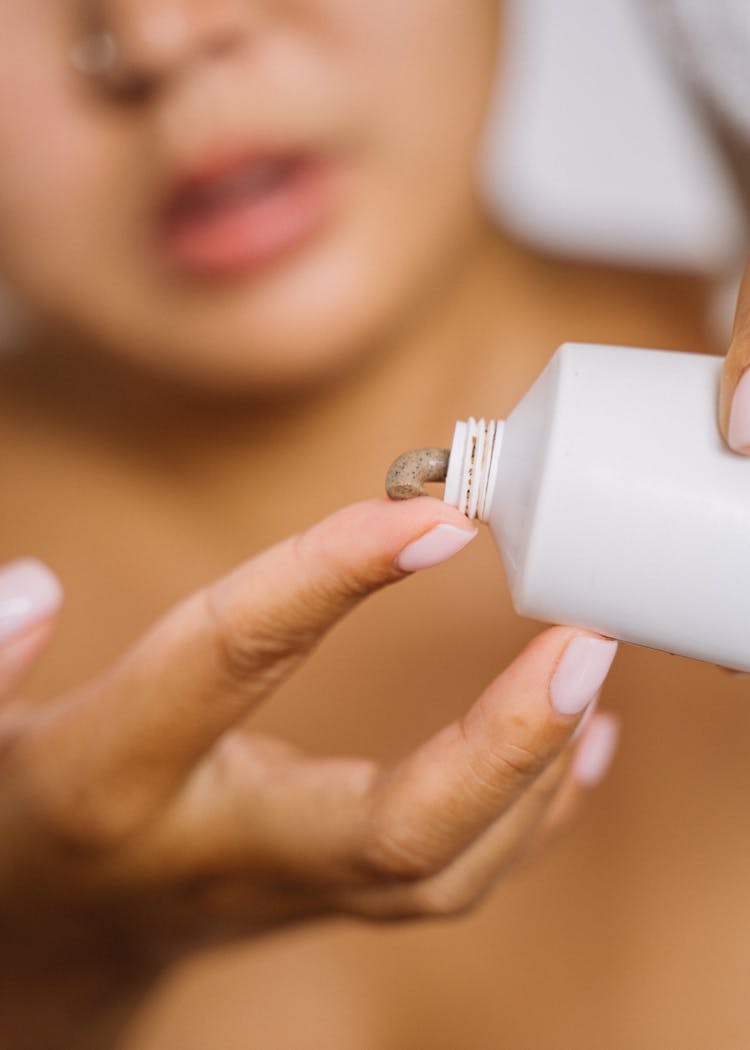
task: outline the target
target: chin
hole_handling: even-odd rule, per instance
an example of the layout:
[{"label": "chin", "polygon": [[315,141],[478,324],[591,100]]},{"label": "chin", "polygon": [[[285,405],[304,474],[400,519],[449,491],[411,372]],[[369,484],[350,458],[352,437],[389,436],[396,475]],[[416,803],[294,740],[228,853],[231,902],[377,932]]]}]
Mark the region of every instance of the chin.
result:
[{"label": "chin", "polygon": [[177,319],[174,325],[162,323],[136,336],[132,328],[114,343],[107,340],[100,352],[115,356],[146,375],[150,374],[179,386],[221,397],[270,398],[279,399],[318,389],[351,373],[377,353],[377,341],[373,339],[373,320],[368,310],[353,310],[350,304],[333,306],[328,316],[319,308],[313,316],[303,311],[289,312],[280,317],[255,318],[251,325],[246,317],[233,317],[224,313]]},{"label": "chin", "polygon": [[375,282],[373,272],[352,266],[310,270],[295,280],[270,282],[264,287],[214,289],[213,294],[203,291],[179,300],[152,302],[149,314],[138,324],[133,311],[128,331],[120,327],[119,355],[181,383],[222,394],[263,397],[279,397],[322,386],[350,373],[378,355],[403,308],[400,283]]},{"label": "chin", "polygon": [[181,347],[179,355],[162,356],[163,371],[182,386],[188,386],[216,395],[268,399],[282,399],[318,389],[345,375],[361,364],[364,355],[355,353],[350,346],[340,349],[330,344],[325,346],[311,345],[308,339],[299,343],[281,342],[260,344],[249,340],[241,345],[227,344],[218,346],[214,344],[209,351],[203,347]]},{"label": "chin", "polygon": [[163,380],[219,396],[280,398],[342,379],[376,359],[391,342],[411,308],[434,279],[432,269],[441,252],[426,252],[424,260],[407,237],[401,238],[397,255],[383,233],[347,227],[263,273],[227,280],[185,282],[166,279],[140,258],[101,283],[103,294],[77,298],[79,318],[99,351]]}]

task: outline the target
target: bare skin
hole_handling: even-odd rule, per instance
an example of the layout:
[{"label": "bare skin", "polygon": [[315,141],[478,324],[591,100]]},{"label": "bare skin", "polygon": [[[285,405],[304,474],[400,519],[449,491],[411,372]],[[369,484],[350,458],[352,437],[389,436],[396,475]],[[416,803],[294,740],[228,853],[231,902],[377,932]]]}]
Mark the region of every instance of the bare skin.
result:
[{"label": "bare skin", "polygon": [[[279,706],[253,722],[253,731],[271,732],[306,749],[369,754],[370,761],[330,763],[298,759],[284,746],[268,743],[266,737],[234,733],[217,749],[216,738],[257,705],[259,694],[244,683],[239,695],[230,670],[208,668],[225,685],[212,687],[200,669],[188,680],[202,682],[184,695],[184,658],[179,655],[183,633],[188,637],[186,653],[194,660],[195,646],[195,601],[182,609],[189,628],[164,628],[142,647],[134,669],[128,662],[72,695],[74,703],[70,716],[49,720],[47,703],[40,709],[41,723],[8,753],[21,754],[21,762],[6,766],[26,801],[10,818],[29,824],[28,812],[41,813],[42,859],[27,858],[23,864],[42,865],[36,877],[32,866],[21,885],[37,884],[42,871],[52,868],[63,873],[50,896],[40,934],[54,949],[48,959],[48,1001],[59,1006],[46,1013],[28,1045],[45,1045],[51,1022],[56,1032],[66,1023],[74,1026],[81,1047],[104,1037],[101,1029],[85,1034],[81,1019],[92,1015],[91,1003],[105,1001],[108,1009],[96,1011],[97,1024],[118,1026],[130,1013],[166,960],[180,955],[188,945],[208,944],[230,932],[256,931],[319,914],[402,915],[427,911],[460,912],[485,892],[501,869],[539,838],[541,825],[560,820],[548,810],[569,759],[549,764],[572,732],[573,723],[555,726],[546,696],[540,697],[540,711],[548,712],[523,748],[527,752],[548,748],[535,773],[550,764],[545,776],[531,776],[539,788],[526,795],[512,823],[457,865],[445,855],[415,859],[412,851],[420,836],[409,842],[410,863],[419,865],[419,878],[415,869],[361,875],[374,866],[352,843],[362,840],[362,815],[370,811],[373,786],[380,782],[371,760],[380,757],[389,763],[406,752],[402,741],[417,741],[463,711],[471,681],[477,689],[492,676],[496,661],[507,662],[531,635],[508,609],[499,617],[495,607],[503,580],[487,545],[482,553],[462,556],[472,563],[453,577],[414,590],[411,602],[399,603],[388,593],[367,617],[330,640],[329,662],[316,671],[314,663],[282,687]],[[57,399],[57,412],[45,415],[45,391],[32,358],[5,364],[3,442],[17,467],[9,489],[9,506],[18,510],[17,532],[9,521],[3,538],[9,549],[28,549],[28,543],[65,576],[79,572],[75,567],[84,552],[64,513],[53,528],[41,508],[49,504],[51,483],[66,491],[86,489],[86,516],[96,523],[97,558],[107,570],[89,577],[95,587],[82,604],[65,610],[60,632],[33,683],[32,695],[48,697],[63,688],[86,680],[147,626],[150,620],[193,585],[205,584],[248,553],[263,547],[274,532],[308,524],[312,514],[380,488],[383,468],[397,446],[413,442],[418,434],[443,432],[457,414],[478,404],[478,411],[505,411],[537,374],[546,356],[571,323],[572,312],[589,302],[591,310],[609,318],[610,331],[604,333],[598,317],[581,337],[594,338],[594,323],[601,337],[633,342],[663,339],[689,346],[692,334],[679,307],[684,290],[678,283],[629,280],[620,275],[600,275],[595,299],[589,300],[589,284],[571,269],[553,267],[558,281],[569,280],[569,293],[578,288],[578,303],[568,295],[558,316],[535,327],[526,323],[524,297],[539,295],[552,274],[550,266],[491,239],[479,250],[471,295],[459,296],[439,320],[442,342],[428,330],[416,334],[398,355],[384,357],[365,373],[354,373],[338,389],[281,413],[246,422],[245,414],[221,409],[222,426],[211,403],[185,402],[178,397],[166,408],[159,396],[157,413],[150,409],[148,385],[110,386],[115,403],[124,391],[131,400],[131,413],[114,413],[115,404],[94,404],[82,413],[90,371],[67,370],[69,401]],[[332,609],[314,611],[314,623],[290,624],[302,651],[344,607],[350,607],[353,590],[360,591],[393,579],[392,560],[398,549],[432,523],[461,517],[431,501],[386,509],[401,515],[396,526],[357,525],[356,515],[382,515],[385,510],[352,511],[352,533],[368,532],[374,545],[367,558],[352,552],[350,569],[337,568],[342,593]],[[13,1008],[2,1011],[14,1039],[33,1013],[24,999],[24,986],[35,999],[40,993],[38,981],[30,986],[24,982],[23,957],[38,976],[41,946],[29,937],[29,919],[20,903],[13,910],[18,926],[11,954],[21,982],[11,984]],[[456,649],[464,654],[455,666],[464,678],[470,668],[465,653],[473,652],[469,679],[459,689],[454,676],[431,679],[430,638],[413,640],[413,625],[437,603],[446,611],[439,630],[455,636]],[[398,668],[398,696],[430,697],[430,704],[398,705],[395,724],[384,725],[373,735],[377,689],[369,702],[339,700],[361,697],[361,666]],[[265,779],[272,791],[262,806],[273,808],[275,834],[270,841],[238,839],[236,806],[247,806],[248,776],[252,784]],[[517,683],[526,673],[536,677],[543,694],[569,630],[554,629],[540,636],[509,672]],[[476,325],[477,336],[470,369],[464,354],[459,375],[425,380],[423,366],[428,354],[453,352],[450,343],[454,329],[465,345],[467,328]],[[149,583],[132,593],[122,554],[144,530],[149,536]],[[524,304],[517,315],[505,309],[498,324],[494,301],[487,298],[487,314],[475,316],[476,294],[494,276],[503,276],[510,300]],[[268,616],[240,575],[230,587],[227,603],[240,609],[225,620],[230,625],[260,615],[265,623]],[[67,921],[83,909],[75,924],[81,957],[77,978],[67,966],[64,983],[59,982],[60,954],[69,959],[65,926],[54,926],[62,902]],[[304,843],[296,833],[285,841],[283,813],[288,806],[290,830],[296,828],[303,799],[321,819],[313,837]],[[307,463],[331,461],[336,448],[338,470],[323,481],[317,471],[314,484],[294,469],[304,451]],[[174,686],[157,670],[149,671],[149,652],[160,653],[177,645]],[[272,1008],[263,994],[263,1017],[254,1015],[252,1025],[268,1032],[269,1045],[281,1045],[272,1018],[285,1012]],[[325,799],[335,801],[336,826],[340,823],[343,797],[351,800],[352,824],[336,832],[327,824]],[[145,730],[146,740],[164,740],[150,759],[147,751],[134,781],[132,757]],[[213,703],[208,724],[196,717],[195,706],[203,695],[219,696],[227,692],[227,710]],[[111,608],[104,595],[121,594],[115,617],[101,616],[93,628],[88,613],[89,603]],[[522,328],[529,357],[502,358],[496,347],[517,342]],[[263,691],[288,672],[288,645],[279,671],[261,664]],[[462,813],[460,826],[451,826],[452,854],[467,836],[470,806]],[[164,457],[140,454],[141,447],[150,448],[149,428],[157,429]],[[643,290],[643,307],[634,323],[628,320],[625,305]],[[417,650],[408,662],[398,656],[398,629]],[[339,1035],[342,1048],[358,1038],[356,1017]],[[487,374],[500,394],[495,408],[485,403]],[[169,1046],[169,1021],[155,1023],[159,1046]],[[147,495],[168,485],[169,500],[158,509]],[[161,700],[177,689],[184,718]],[[556,805],[557,810],[570,808],[575,792],[572,782]],[[284,964],[285,981],[294,982],[294,948]],[[251,876],[259,864],[275,873],[270,883]],[[410,391],[420,389],[420,412],[409,411]],[[486,826],[490,815],[483,801],[474,827]],[[412,802],[416,792],[408,765],[402,767]],[[284,578],[284,546],[271,556],[279,560],[278,578]],[[337,851],[351,874],[342,880],[340,864],[331,861]],[[446,771],[445,758],[436,754],[428,766]],[[287,867],[284,892],[279,896],[279,864]],[[291,590],[280,609],[300,606]],[[526,708],[515,732],[527,731],[529,712]],[[343,518],[323,528],[338,536]],[[11,884],[6,883],[6,897],[21,901]],[[367,577],[367,586],[351,583],[352,574]],[[316,592],[315,574],[306,573],[306,585]],[[37,535],[29,537],[29,522],[40,520]],[[89,749],[91,734],[101,743],[92,756]],[[189,535],[175,552],[175,539],[189,529]],[[28,903],[39,914],[40,900],[35,893]],[[498,709],[508,710],[501,683]],[[143,713],[139,715],[138,693],[145,687]],[[102,485],[104,477],[121,479],[118,486]],[[698,337],[699,316],[693,318],[692,340]],[[309,958],[299,980],[310,981]],[[131,418],[139,418],[138,435],[130,431]],[[223,770],[217,795],[214,768]],[[325,960],[327,935],[322,933],[320,949]],[[488,608],[488,616],[477,618],[476,606]],[[44,419],[46,438],[40,441],[38,428]],[[155,689],[160,701],[155,707],[148,697]],[[490,944],[495,936],[491,925],[484,932]],[[331,694],[331,703],[310,702]],[[397,1036],[379,1045],[400,1045]],[[243,670],[254,661],[243,653]],[[434,824],[425,842],[431,841],[439,825]],[[332,569],[323,561],[322,570],[328,578]],[[103,968],[103,943],[110,968]],[[238,872],[244,889],[237,898]],[[265,497],[259,509],[256,494],[262,491]],[[81,925],[91,933],[80,941]],[[321,565],[320,558],[311,555],[311,565]],[[343,656],[356,651],[356,663]],[[184,464],[175,479],[175,462]],[[390,886],[377,889],[383,876]],[[138,1039],[149,1045],[148,1031]],[[466,312],[465,302],[471,303],[473,317]],[[345,658],[343,673],[336,652]],[[496,739],[510,742],[503,730]],[[129,756],[124,767],[117,754]],[[386,672],[381,691],[392,677]],[[403,406],[394,391],[403,391]],[[504,639],[499,656],[497,638]],[[387,995],[381,1008],[389,1010]],[[403,813],[395,823],[403,827]],[[420,820],[423,831],[431,825]],[[282,613],[287,628],[289,613]],[[619,328],[611,321],[619,316]]]},{"label": "bare skin", "polygon": [[[608,795],[564,853],[458,925],[404,921],[464,913],[571,812],[582,786],[581,750],[607,719],[595,714],[574,743],[582,715],[559,717],[551,688],[572,632],[520,622],[510,608],[495,554],[484,536],[448,566],[406,582],[398,558],[436,524],[466,527],[454,513],[429,499],[406,507],[361,503],[331,518],[334,508],[380,493],[384,468],[401,449],[449,439],[455,417],[504,414],[529,387],[557,343],[568,338],[704,349],[707,286],[700,281],[612,272],[536,258],[491,231],[473,189],[477,141],[495,57],[496,0],[458,8],[451,0],[353,5],[344,0],[295,0],[295,4],[189,0],[118,2],[15,0],[0,7],[0,145],[0,272],[32,317],[37,345],[1,364],[0,417],[4,497],[0,538],[8,558],[33,553],[59,572],[68,594],[55,628],[49,615],[27,625],[2,650],[1,1044],[13,1047],[107,1047],[143,1009],[158,977],[174,981],[129,1036],[137,1050],[196,1047],[486,1048],[490,1031],[514,1046],[559,1047],[562,1029],[598,1050],[617,1032],[624,1046],[716,1045],[718,1024],[742,1028],[745,995],[728,974],[727,943],[734,943],[742,972],[749,938],[740,930],[750,866],[745,828],[746,756],[736,680],[655,654],[630,652],[614,673],[612,701],[628,706],[632,742]],[[283,259],[217,283],[159,249],[159,200],[174,181],[230,152],[244,161],[267,149],[308,153],[335,177],[336,207],[314,236]],[[120,41],[112,75],[81,79],[68,54],[102,24]],[[695,988],[690,1010],[665,1011],[674,978]],[[215,945],[210,965],[181,982],[176,967]],[[700,1012],[700,994],[720,972],[722,1002]]]}]

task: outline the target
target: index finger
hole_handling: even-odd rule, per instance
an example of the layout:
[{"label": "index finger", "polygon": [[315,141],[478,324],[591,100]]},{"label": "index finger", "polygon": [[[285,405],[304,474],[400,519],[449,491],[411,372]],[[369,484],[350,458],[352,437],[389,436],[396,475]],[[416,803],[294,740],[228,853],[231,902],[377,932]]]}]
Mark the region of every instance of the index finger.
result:
[{"label": "index finger", "polygon": [[56,790],[80,796],[82,783],[95,788],[99,796],[121,800],[128,811],[140,812],[173,790],[221,735],[249,713],[287,675],[341,616],[373,591],[446,558],[467,544],[477,532],[462,514],[435,499],[425,498],[398,504],[378,499],[347,507],[304,532],[269,549],[175,608],[111,671],[56,709],[36,736],[40,773],[47,781],[57,778]]}]

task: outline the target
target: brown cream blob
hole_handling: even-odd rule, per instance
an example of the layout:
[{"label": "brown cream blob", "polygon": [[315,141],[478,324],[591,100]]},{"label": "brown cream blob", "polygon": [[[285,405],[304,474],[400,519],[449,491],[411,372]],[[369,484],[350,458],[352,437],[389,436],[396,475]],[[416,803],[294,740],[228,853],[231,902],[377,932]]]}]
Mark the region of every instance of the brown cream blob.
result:
[{"label": "brown cream blob", "polygon": [[445,482],[450,454],[450,449],[427,448],[408,451],[399,456],[389,468],[386,480],[386,493],[391,500],[403,500],[428,495],[425,484],[431,482]]}]

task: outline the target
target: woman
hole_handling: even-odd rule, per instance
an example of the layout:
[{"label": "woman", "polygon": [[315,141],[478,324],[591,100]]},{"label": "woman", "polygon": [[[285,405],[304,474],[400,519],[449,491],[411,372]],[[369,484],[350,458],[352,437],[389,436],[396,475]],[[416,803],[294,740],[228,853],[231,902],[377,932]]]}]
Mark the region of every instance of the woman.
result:
[{"label": "woman", "polygon": [[[593,716],[579,743],[573,741],[611,665],[615,643],[580,630],[519,625],[490,570],[493,554],[477,545],[450,569],[382,594],[339,627],[312,662],[299,666],[324,633],[364,596],[457,554],[474,536],[461,516],[431,499],[399,507],[371,501],[309,523],[380,488],[384,465],[401,449],[443,434],[465,411],[501,413],[518,399],[563,337],[704,348],[708,282],[603,271],[533,257],[492,228],[474,189],[475,154],[496,54],[496,4],[487,0],[466,10],[447,0],[356,6],[337,0],[259,3],[209,0],[66,3],[12,0],[0,9],[0,270],[27,325],[25,352],[3,362],[1,436],[5,469],[2,776],[3,1046],[103,1046],[123,1032],[159,976],[195,950],[298,923],[300,935],[257,944],[233,971],[222,958],[134,1032],[131,1046],[247,1045],[311,1047],[481,1046],[495,1039],[500,1005],[509,1045],[554,1045],[574,966],[563,978],[553,1020],[531,1010],[519,947],[539,938],[554,958],[569,915],[570,873],[545,895],[531,876],[495,907],[456,927],[403,928],[398,945],[371,928],[302,927],[309,919],[339,916],[396,919],[463,912],[569,811],[581,784],[597,782],[609,764],[616,730],[610,715]],[[13,560],[29,551],[57,570],[70,595],[46,656],[30,680],[31,705],[17,701],[17,688],[49,640],[60,604],[59,584],[38,562]],[[620,678],[620,690],[642,682],[657,657],[635,653]],[[573,892],[589,899],[600,853],[592,852]],[[609,1003],[575,1041],[587,1046],[613,1011]],[[744,337],[733,353],[723,412],[745,355]],[[306,753],[367,754],[368,760],[310,758]],[[183,600],[134,646],[150,621]],[[712,689],[735,689],[711,668]],[[296,538],[244,560],[296,529]],[[241,995],[226,992],[236,972]]]}]

